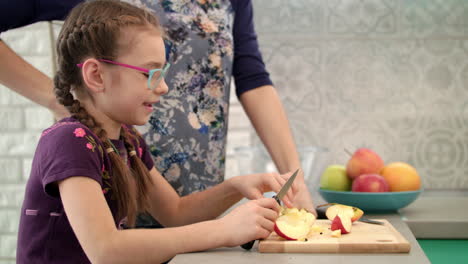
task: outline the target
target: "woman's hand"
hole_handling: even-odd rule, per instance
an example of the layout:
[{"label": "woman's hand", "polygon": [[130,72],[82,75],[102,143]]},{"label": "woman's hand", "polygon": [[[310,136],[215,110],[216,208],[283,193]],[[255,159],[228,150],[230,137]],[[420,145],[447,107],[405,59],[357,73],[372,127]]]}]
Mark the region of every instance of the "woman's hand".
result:
[{"label": "woman's hand", "polygon": [[225,246],[230,247],[241,245],[253,240],[267,238],[273,230],[275,222],[279,214],[280,207],[274,199],[270,198],[261,198],[261,199],[249,201],[232,210],[229,214],[217,220],[222,226],[222,228],[226,236]]},{"label": "woman's hand", "polygon": [[[277,173],[260,173],[258,174],[254,174],[239,176],[232,178],[231,182],[235,189],[241,193],[245,197],[252,200],[257,199],[263,198],[263,193],[271,191],[278,193],[289,178],[293,173],[287,173],[281,175]],[[282,200],[287,207],[292,207],[292,200],[294,196],[295,188],[292,186]]]},{"label": "woman's hand", "polygon": [[[295,191],[293,199],[291,199],[293,207],[299,208],[302,209],[302,208],[313,214],[317,217],[317,215],[311,195],[308,189],[306,184],[302,181],[303,182],[298,182],[297,185],[293,185],[293,188],[295,188]],[[300,179],[295,179],[298,180]]]}]

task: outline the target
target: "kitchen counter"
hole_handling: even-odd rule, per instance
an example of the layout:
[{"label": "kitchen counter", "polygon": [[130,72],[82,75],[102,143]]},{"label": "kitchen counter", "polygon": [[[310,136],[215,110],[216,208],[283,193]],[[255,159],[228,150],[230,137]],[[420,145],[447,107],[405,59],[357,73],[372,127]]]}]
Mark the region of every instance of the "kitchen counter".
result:
[{"label": "kitchen counter", "polygon": [[468,190],[451,190],[449,191],[424,191],[421,195],[415,202],[404,208],[399,211],[403,221],[406,223],[416,238],[421,239],[468,239]]},{"label": "kitchen counter", "polygon": [[[394,214],[388,214],[366,215],[367,218],[385,218],[411,243],[411,251],[407,254],[300,254],[286,254],[258,253],[256,246],[250,251],[246,251],[239,247],[231,248],[223,248],[200,252],[177,255],[170,263],[240,263],[244,264],[253,263],[343,263],[351,264],[380,263],[402,264],[407,263],[431,263],[420,246],[416,239],[442,238],[446,240],[420,240],[422,244],[431,256],[431,260],[435,263],[437,259],[441,259],[438,263],[445,263],[449,256],[460,259],[466,254],[464,248],[468,242],[464,239],[468,239],[468,211],[461,208],[468,203],[468,190],[454,191],[455,190],[440,191],[426,190],[414,203]],[[316,204],[324,203],[323,199],[316,193],[312,192]],[[440,250],[447,246],[453,251]],[[447,240],[448,239],[459,239],[457,240]]]},{"label": "kitchen counter", "polygon": [[364,264],[368,263],[391,264],[412,264],[416,263],[420,264],[431,263],[428,259],[416,240],[411,231],[398,214],[388,214],[366,215],[367,218],[381,218],[386,219],[411,243],[411,251],[408,253],[384,253],[380,254],[376,253],[364,254],[359,253],[351,254],[311,254],[293,253],[289,254],[281,253],[259,253],[257,250],[258,241],[251,251],[245,251],[240,247],[215,249],[202,252],[190,253],[177,255],[170,263],[172,264],[189,263],[202,263],[207,264],[214,263],[240,263],[244,264],[255,263],[281,264],[290,263],[304,263],[311,264],[329,263]]}]

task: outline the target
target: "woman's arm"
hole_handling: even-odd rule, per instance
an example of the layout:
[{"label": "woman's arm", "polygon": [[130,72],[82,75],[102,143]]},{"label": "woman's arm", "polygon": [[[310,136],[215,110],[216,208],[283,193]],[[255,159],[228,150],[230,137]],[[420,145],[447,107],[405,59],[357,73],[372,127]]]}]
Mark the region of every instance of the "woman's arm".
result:
[{"label": "woman's arm", "polygon": [[[226,246],[235,246],[255,239],[266,238],[273,229],[274,222],[278,215],[278,206],[272,198],[252,201],[237,208],[223,218],[181,227],[158,229],[140,229],[120,230],[116,229],[114,221],[99,184],[94,180],[87,177],[71,177],[59,182],[60,195],[68,219],[84,251],[92,263],[160,263],[167,260],[180,253],[205,250],[211,248]],[[200,212],[208,208],[201,206]]]},{"label": "woman's arm", "polygon": [[[236,93],[259,136],[267,148],[281,174],[282,173],[295,170],[300,167],[300,162],[286,116],[279,98],[273,87],[260,52],[254,27],[252,2],[249,0],[244,1],[234,1],[233,7],[235,11],[235,15],[233,33],[235,46],[234,51],[234,55],[233,74],[235,78],[236,89]],[[302,171],[293,187],[298,191],[295,197],[294,202],[295,206],[304,208],[315,214],[314,206],[309,192],[303,178]],[[257,103],[261,100],[262,104]]]},{"label": "woman's arm", "polygon": [[53,92],[53,83],[51,79],[23,59],[7,46],[4,42],[0,40],[0,61],[9,63],[3,65],[0,70],[0,83],[33,101],[49,109],[53,112],[56,119],[60,119],[69,115],[65,108],[58,103]]},{"label": "woman's arm", "polygon": [[[240,101],[256,131],[262,141],[268,150],[280,173],[296,170],[301,167],[300,161],[290,128],[287,117],[281,102],[273,86],[268,85],[247,91],[241,94]],[[294,186],[296,193],[293,202],[295,206],[306,209],[315,214],[315,209],[309,192],[304,180],[302,169],[295,182]],[[261,98],[262,103],[259,105],[259,98]]]}]

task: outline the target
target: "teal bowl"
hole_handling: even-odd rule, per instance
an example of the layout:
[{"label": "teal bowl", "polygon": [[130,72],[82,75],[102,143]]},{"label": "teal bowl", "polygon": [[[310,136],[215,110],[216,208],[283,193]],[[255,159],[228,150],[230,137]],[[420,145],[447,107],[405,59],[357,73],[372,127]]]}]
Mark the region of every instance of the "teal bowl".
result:
[{"label": "teal bowl", "polygon": [[329,203],[338,203],[357,207],[361,209],[366,213],[372,212],[376,213],[380,213],[396,211],[407,206],[417,199],[423,190],[399,192],[382,192],[378,193],[368,192],[335,191],[334,191],[319,188],[320,195]]}]

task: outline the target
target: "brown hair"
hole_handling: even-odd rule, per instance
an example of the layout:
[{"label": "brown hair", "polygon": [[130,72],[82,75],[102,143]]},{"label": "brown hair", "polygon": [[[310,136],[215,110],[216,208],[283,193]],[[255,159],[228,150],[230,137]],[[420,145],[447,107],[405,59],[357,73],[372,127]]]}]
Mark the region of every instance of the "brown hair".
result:
[{"label": "brown hair", "polygon": [[[144,27],[153,27],[163,33],[156,17],[144,10],[130,4],[115,0],[96,0],[81,3],[75,7],[67,17],[58,37],[57,45],[58,69],[54,79],[55,93],[58,101],[66,107],[73,117],[93,131],[100,139],[106,149],[113,147],[105,131],[78,101],[73,96],[70,90],[83,87],[83,81],[78,64],[87,57],[114,60],[119,52],[118,42],[122,29],[135,26]],[[149,199],[148,190],[153,184],[148,170],[138,155],[130,155],[131,170],[124,160],[115,151],[108,154],[112,165],[112,187],[119,211],[118,220],[126,216],[129,226],[134,226],[137,212],[143,212],[149,209]],[[123,127],[120,134],[124,140],[127,153],[131,154],[135,150],[130,138],[137,139]]]}]

